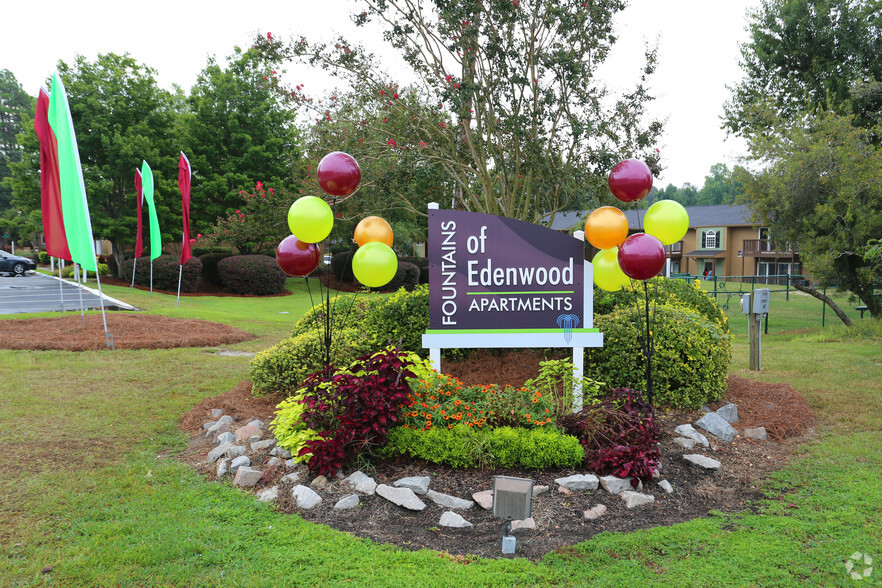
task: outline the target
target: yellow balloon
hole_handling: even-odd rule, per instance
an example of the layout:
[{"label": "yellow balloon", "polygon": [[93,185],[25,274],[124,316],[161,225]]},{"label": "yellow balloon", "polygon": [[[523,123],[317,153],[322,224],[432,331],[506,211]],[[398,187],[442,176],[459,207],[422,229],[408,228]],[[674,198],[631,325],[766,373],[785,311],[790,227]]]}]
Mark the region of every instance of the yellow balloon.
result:
[{"label": "yellow balloon", "polygon": [[628,237],[628,222],[624,213],[616,207],[605,206],[592,211],[585,223],[585,231],[586,239],[595,247],[601,250],[619,246]]},{"label": "yellow balloon", "polygon": [[368,216],[361,220],[356,227],[354,234],[354,239],[359,246],[363,246],[368,243],[373,242],[381,242],[391,247],[393,243],[393,232],[388,222],[382,218],[377,216]]},{"label": "yellow balloon", "polygon": [[358,249],[353,257],[352,266],[354,275],[359,282],[368,287],[380,287],[387,284],[396,274],[398,267],[397,255],[387,244],[375,241],[366,244]]},{"label": "yellow balloon", "polygon": [[597,286],[602,289],[608,291],[617,291],[630,283],[630,279],[622,270],[618,261],[618,247],[600,250],[592,259],[594,281]]},{"label": "yellow balloon", "polygon": [[289,209],[287,217],[289,228],[294,236],[300,241],[306,243],[316,243],[326,238],[330,233],[333,226],[333,213],[329,205],[323,199],[313,196],[304,196],[295,201]]},{"label": "yellow balloon", "polygon": [[672,200],[662,200],[655,203],[647,210],[644,220],[645,232],[659,239],[663,245],[670,245],[679,241],[684,237],[689,227],[689,220],[688,213],[682,205]]}]

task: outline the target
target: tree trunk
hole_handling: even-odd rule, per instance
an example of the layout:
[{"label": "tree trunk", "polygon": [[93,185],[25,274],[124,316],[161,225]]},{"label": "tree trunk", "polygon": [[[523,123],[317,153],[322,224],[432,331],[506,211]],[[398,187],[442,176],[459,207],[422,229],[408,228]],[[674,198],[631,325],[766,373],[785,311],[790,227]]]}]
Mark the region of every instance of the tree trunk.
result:
[{"label": "tree trunk", "polygon": [[795,289],[808,294],[820,300],[829,306],[845,325],[851,327],[853,322],[848,318],[843,310],[830,298],[823,293],[819,291],[812,286],[804,286],[800,284],[794,279],[791,284]]},{"label": "tree trunk", "polygon": [[112,255],[116,263],[115,277],[126,279],[121,274],[123,262],[125,261],[125,255],[123,250],[119,243],[115,240],[111,240],[111,245]]},{"label": "tree trunk", "polygon": [[871,317],[876,318],[882,317],[882,296],[874,295],[874,289],[871,285],[870,287],[861,291],[858,295],[859,299],[866,305]]}]

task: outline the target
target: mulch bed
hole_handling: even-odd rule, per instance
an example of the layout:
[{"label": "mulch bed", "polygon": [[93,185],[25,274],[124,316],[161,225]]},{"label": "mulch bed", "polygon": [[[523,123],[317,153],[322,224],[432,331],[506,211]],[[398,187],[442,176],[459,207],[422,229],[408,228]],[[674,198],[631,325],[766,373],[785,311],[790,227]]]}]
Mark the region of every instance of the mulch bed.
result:
[{"label": "mulch bed", "polygon": [[[113,337],[113,344],[116,349],[153,349],[187,347],[212,347],[243,342],[255,339],[252,334],[226,325],[197,319],[181,319],[133,313],[107,312],[106,317],[108,330]],[[79,313],[52,318],[0,320],[0,349],[81,351],[107,349],[103,320],[100,314],[85,315],[85,327]]]},{"label": "mulch bed", "polygon": [[[600,489],[591,493],[577,492],[568,497],[558,493],[554,479],[585,470],[457,469],[416,460],[378,460],[362,470],[386,485],[404,476],[430,476],[433,490],[469,499],[473,492],[491,489],[493,475],[507,475],[534,479],[535,485],[548,485],[551,491],[534,499],[532,514],[538,529],[517,531],[517,557],[537,559],[554,550],[573,553],[571,546],[602,532],[628,532],[639,529],[672,524],[706,516],[709,511],[733,512],[756,508],[755,503],[763,497],[758,484],[771,472],[782,468],[798,445],[813,436],[814,418],[806,404],[789,385],[771,385],[731,376],[726,400],[739,403],[739,429],[761,425],[774,432],[774,438],[762,443],[739,437],[729,444],[714,444],[711,450],[695,451],[723,462],[719,472],[704,471],[682,460],[683,450],[671,443],[675,426],[699,419],[700,411],[659,411],[657,415],[663,428],[661,451],[662,477],[672,483],[675,493],[668,495],[653,482],[645,490],[656,496],[655,504],[628,511],[620,499]],[[291,484],[280,484],[280,497],[274,507],[280,511],[381,543],[396,545],[403,549],[433,549],[467,561],[470,556],[501,557],[502,522],[478,506],[461,513],[474,526],[465,530],[440,527],[437,521],[444,510],[426,499],[427,509],[415,513],[396,506],[378,496],[362,496],[360,508],[338,511],[332,508],[337,499],[351,491],[336,482],[320,492],[324,499],[318,507],[307,511],[297,509],[290,496]],[[190,446],[177,457],[203,473],[207,479],[215,480],[215,464],[204,464],[205,455],[214,446],[200,435],[212,408],[220,408],[241,426],[256,417],[269,423],[280,397],[251,397],[250,383],[244,382],[219,397],[204,399],[181,419],[181,428],[193,437]],[[479,351],[463,362],[445,362],[445,371],[472,383],[499,381],[520,385],[535,374],[542,356],[530,350],[506,354]],[[609,508],[597,521],[584,520],[583,512],[600,502]],[[269,471],[255,491],[277,484],[286,471]],[[266,454],[250,454],[253,467],[264,469]],[[771,405],[793,411],[785,415],[766,406]],[[303,468],[301,484],[311,480]]]}]

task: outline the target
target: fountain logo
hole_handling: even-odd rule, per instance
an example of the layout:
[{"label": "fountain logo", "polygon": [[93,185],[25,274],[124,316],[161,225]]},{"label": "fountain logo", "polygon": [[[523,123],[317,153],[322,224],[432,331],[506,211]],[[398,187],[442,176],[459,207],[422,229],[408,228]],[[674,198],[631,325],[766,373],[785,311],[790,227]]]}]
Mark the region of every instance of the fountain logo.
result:
[{"label": "fountain logo", "polygon": [[845,564],[846,571],[848,572],[852,579],[858,581],[871,578],[873,570],[872,565],[873,559],[869,554],[858,552],[854,552],[848,559]]}]

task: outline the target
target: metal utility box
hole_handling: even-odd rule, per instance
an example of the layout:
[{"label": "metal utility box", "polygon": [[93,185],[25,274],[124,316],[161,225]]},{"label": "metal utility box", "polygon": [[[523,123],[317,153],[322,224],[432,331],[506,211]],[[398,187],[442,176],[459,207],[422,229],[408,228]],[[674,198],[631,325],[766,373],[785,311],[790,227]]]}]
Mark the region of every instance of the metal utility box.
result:
[{"label": "metal utility box", "polygon": [[530,479],[525,479],[506,476],[494,476],[493,499],[493,513],[496,517],[508,520],[523,520],[531,517],[532,495],[534,482]]},{"label": "metal utility box", "polygon": [[770,289],[757,289],[753,291],[752,302],[752,312],[756,314],[765,314],[769,312],[770,293]]}]

